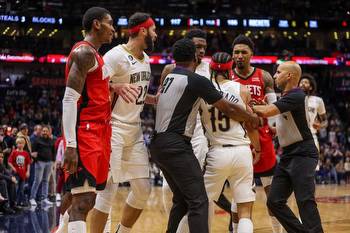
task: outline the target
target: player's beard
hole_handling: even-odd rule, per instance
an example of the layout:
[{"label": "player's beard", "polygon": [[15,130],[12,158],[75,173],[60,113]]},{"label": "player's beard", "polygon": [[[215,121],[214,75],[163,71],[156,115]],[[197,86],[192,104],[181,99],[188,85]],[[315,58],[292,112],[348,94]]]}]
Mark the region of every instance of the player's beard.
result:
[{"label": "player's beard", "polygon": [[154,43],[151,36],[150,37],[150,33],[148,32],[146,37],[145,38],[145,44],[147,45],[147,49],[145,51],[148,53],[152,52],[154,48]]}]

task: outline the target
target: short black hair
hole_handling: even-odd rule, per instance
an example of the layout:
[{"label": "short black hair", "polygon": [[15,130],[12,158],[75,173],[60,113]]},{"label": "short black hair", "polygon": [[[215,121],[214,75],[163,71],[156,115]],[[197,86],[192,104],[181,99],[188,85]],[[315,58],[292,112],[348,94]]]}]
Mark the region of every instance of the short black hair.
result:
[{"label": "short black hair", "polygon": [[84,30],[86,31],[90,31],[92,28],[93,20],[98,19],[96,20],[101,20],[107,15],[111,15],[111,14],[107,9],[100,7],[91,7],[84,13],[82,21],[82,25]]},{"label": "short black hair", "polygon": [[310,92],[311,95],[315,95],[317,90],[317,84],[315,79],[314,76],[310,75],[312,74],[304,73],[306,74],[302,74],[302,75],[299,82],[300,83],[302,79],[306,79],[309,80],[310,85],[312,88],[312,90]]},{"label": "short black hair", "polygon": [[254,42],[248,37],[242,34],[238,35],[234,40],[232,46],[233,49],[235,45],[240,44],[244,44],[248,46],[251,50],[253,53],[254,51]]},{"label": "short black hair", "polygon": [[[128,22],[128,27],[129,29],[140,24],[144,22],[150,18],[150,15],[148,13],[140,12],[136,12],[129,17]],[[134,37],[139,33],[134,33],[129,35],[132,37]]]},{"label": "short black hair", "polygon": [[185,38],[184,38],[175,42],[175,43],[173,46],[173,57],[176,62],[190,62],[195,60],[195,56],[196,48],[194,43],[191,39]]},{"label": "short black hair", "polygon": [[206,40],[207,38],[207,33],[204,31],[200,29],[191,29],[190,32],[189,30],[185,36],[185,38],[192,39],[195,37],[202,38]]}]

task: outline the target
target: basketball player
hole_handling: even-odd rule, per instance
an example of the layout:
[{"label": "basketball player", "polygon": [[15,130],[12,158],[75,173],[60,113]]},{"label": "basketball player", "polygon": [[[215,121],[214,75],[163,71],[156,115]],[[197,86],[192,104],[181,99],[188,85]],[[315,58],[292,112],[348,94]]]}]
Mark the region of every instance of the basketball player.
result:
[{"label": "basketball player", "polygon": [[[185,38],[191,39],[194,43],[196,47],[196,57],[197,57],[195,73],[203,76],[209,79],[210,77],[209,67],[209,63],[201,59],[204,57],[207,46],[206,38],[207,38],[206,32],[200,29],[193,29],[188,31]],[[207,140],[204,135],[202,125],[200,120],[200,116],[198,113],[194,134],[191,140],[191,143],[193,147],[194,153],[197,158],[199,162],[201,167],[203,167],[206,154],[208,150],[207,144]],[[163,203],[166,214],[169,214],[171,207],[170,203],[172,198],[172,193],[164,177],[162,187]],[[161,88],[164,78],[177,66],[174,64],[169,64],[164,67],[161,75],[160,86]]]},{"label": "basketball player", "polygon": [[106,189],[98,193],[92,215],[94,222],[92,225],[92,232],[102,232],[106,223],[108,215],[115,197],[119,182],[124,182],[129,181],[131,186],[131,191],[129,194],[124,207],[121,221],[117,227],[117,233],[124,233],[130,232],[132,227],[140,215],[146,204],[151,191],[151,187],[149,179],[149,164],[148,153],[144,142],[141,124],[140,114],[145,103],[157,103],[156,96],[147,95],[151,77],[151,71],[149,57],[144,51],[147,50],[152,51],[157,35],[155,31],[155,24],[152,18],[146,13],[138,12],[129,17],[129,40],[127,44],[118,45],[106,53],[104,57],[104,61],[110,70],[110,78],[112,83],[131,83],[139,86],[139,95],[137,100],[132,103],[128,103],[114,95],[112,102],[112,152],[110,162],[111,177],[108,180]]},{"label": "basketball player", "polygon": [[[254,44],[251,39],[243,35],[239,35],[234,39],[232,47],[233,47],[233,54],[232,56],[236,66],[233,72],[233,80],[247,86],[250,91],[252,101],[258,103],[264,100],[269,104],[276,101],[276,95],[274,91],[274,83],[272,77],[267,71],[251,66],[250,62],[254,49]],[[260,159],[254,166],[254,178],[260,178],[266,194],[268,195],[276,162],[276,157],[272,140],[275,130],[275,125],[274,118],[270,118],[268,119],[264,119],[264,125],[259,128],[260,140],[261,148]],[[270,211],[271,220],[273,233],[279,233],[281,229],[281,226],[276,218],[275,219]],[[232,211],[236,212],[235,204],[232,204]]]},{"label": "basketball player", "polygon": [[[302,72],[300,67],[296,62],[288,61],[279,65],[275,74],[276,84],[282,91],[282,97],[276,102],[272,104],[252,106],[253,111],[262,117],[278,116],[276,123],[276,131],[279,142],[283,150],[280,161],[276,168],[271,186],[271,190],[267,199],[267,206],[279,220],[288,233],[323,233],[320,217],[315,199],[315,169],[317,165],[319,153],[314,142],[310,128],[309,128],[306,95],[298,86]],[[299,221],[286,203],[293,191],[294,193],[302,223]]]},{"label": "basketball player", "polygon": [[319,129],[327,127],[328,123],[327,118],[325,106],[323,101],[321,97],[316,96],[316,93],[317,85],[315,80],[314,77],[308,74],[303,74],[300,81],[299,85],[304,91],[307,96],[308,106],[309,122],[309,126],[311,130],[317,149],[319,150],[319,144],[317,136],[317,132]]},{"label": "basketball player", "polygon": [[[213,213],[213,201],[218,200],[223,186],[226,180],[228,180],[234,199],[238,206],[238,216],[239,220],[238,227],[238,232],[253,233],[253,224],[251,220],[252,207],[255,200],[255,193],[253,190],[253,158],[250,147],[251,141],[255,152],[260,152],[259,132],[255,129],[244,126],[242,122],[235,121],[229,118],[213,106],[201,101],[202,117],[203,126],[205,127],[205,134],[209,141],[209,151],[206,157],[205,168],[204,181],[209,201],[209,227],[211,222]],[[247,106],[250,101],[250,93],[246,86],[230,80],[233,62],[231,56],[226,53],[218,52],[213,55],[210,65],[211,75],[211,81],[224,98],[229,101],[249,109]]]},{"label": "basketball player", "polygon": [[98,51],[101,45],[105,43],[111,43],[114,33],[113,20],[110,14],[106,9],[98,7],[92,7],[86,11],[83,17],[83,27],[86,32],[84,40],[75,44],[67,60],[66,67],[66,88],[63,100],[63,129],[66,142],[65,159],[65,167],[69,173],[67,183],[70,187],[72,195],[72,201],[68,227],[68,232],[73,233],[86,233],[86,218],[89,211],[94,206],[96,190],[104,189],[107,178],[110,147],[110,138],[111,134],[110,121],[111,114],[109,92],[109,79],[104,68],[104,62]]},{"label": "basketball player", "polygon": [[150,150],[152,159],[160,168],[170,187],[173,193],[173,205],[170,212],[167,230],[168,233],[175,233],[181,220],[184,215],[188,215],[189,228],[191,233],[199,232],[204,233],[209,233],[208,222],[208,199],[205,189],[202,171],[198,161],[194,155],[190,141],[194,131],[200,100],[202,98],[210,104],[212,104],[233,119],[244,121],[248,121],[256,128],[260,120],[255,115],[247,111],[240,106],[229,102],[224,99],[208,79],[193,72],[196,66],[195,43],[187,37],[176,42],[173,47],[173,54],[176,64],[176,68],[164,78],[163,87],[157,105],[157,110],[155,131],[150,146]]},{"label": "basketball player", "polygon": [[[114,34],[113,21],[109,13],[106,9],[98,7],[92,7],[83,15],[83,27],[86,33],[84,41],[78,42],[73,48],[68,59],[66,67],[66,73],[67,85],[63,101],[63,129],[66,143],[65,160],[65,166],[69,173],[66,172],[65,176],[66,180],[65,185],[67,191],[62,199],[60,224],[56,233],[67,232],[70,224],[71,231],[85,232],[85,221],[87,212],[93,207],[95,200],[95,190],[102,190],[107,179],[110,142],[106,142],[110,137],[110,107],[109,90],[116,93],[126,101],[131,102],[135,100],[138,95],[138,88],[131,84],[122,86],[117,86],[112,84],[108,84],[109,81],[103,60],[97,50],[102,44],[111,42]],[[77,119],[71,116],[78,115]],[[99,164],[97,168],[92,165]],[[76,127],[80,127],[76,133]],[[68,221],[73,222],[68,224]]]}]

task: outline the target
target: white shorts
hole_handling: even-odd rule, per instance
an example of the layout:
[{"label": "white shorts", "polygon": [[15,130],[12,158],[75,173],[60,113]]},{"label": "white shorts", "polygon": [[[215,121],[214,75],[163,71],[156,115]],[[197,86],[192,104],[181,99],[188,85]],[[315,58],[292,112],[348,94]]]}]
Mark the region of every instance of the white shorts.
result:
[{"label": "white shorts", "polygon": [[203,134],[203,138],[202,136],[198,136],[194,138],[192,138],[191,142],[194,154],[198,160],[200,165],[201,169],[203,169],[204,164],[207,152],[208,152],[208,147],[207,142],[208,144],[206,137],[205,138]]},{"label": "white shorts", "polygon": [[144,142],[141,126],[138,124],[133,125],[131,124],[122,123],[117,121],[112,121],[112,134],[111,145],[112,151],[110,161],[110,168],[113,180],[114,183],[123,182],[139,178],[149,178],[149,158],[147,149]]},{"label": "white shorts", "polygon": [[196,124],[193,135],[191,141],[193,151],[200,164],[201,168],[203,169],[204,164],[206,155],[208,151],[208,143],[207,139],[204,134],[202,124],[200,119],[200,115],[198,112],[196,120]]},{"label": "white shorts", "polygon": [[235,203],[243,203],[255,201],[255,193],[253,190],[253,169],[252,154],[249,145],[241,145],[230,147],[214,146],[209,149],[206,160],[204,179],[206,189],[209,200],[217,201],[219,197],[226,179],[229,181]]},{"label": "white shorts", "polygon": [[319,150],[319,144],[317,134],[313,134],[313,138],[316,146],[319,152],[320,148]]}]

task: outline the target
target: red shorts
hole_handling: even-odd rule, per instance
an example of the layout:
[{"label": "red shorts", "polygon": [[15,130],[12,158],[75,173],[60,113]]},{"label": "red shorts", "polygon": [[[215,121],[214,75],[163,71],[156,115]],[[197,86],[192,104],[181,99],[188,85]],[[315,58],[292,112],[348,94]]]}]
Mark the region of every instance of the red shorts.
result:
[{"label": "red shorts", "polygon": [[[266,125],[260,128],[259,129],[260,140],[261,148],[261,155],[260,159],[257,164],[254,165],[254,171],[255,175],[260,173],[264,173],[269,171],[273,169],[276,164],[276,156],[272,139],[272,134],[270,130],[268,125]],[[272,174],[273,176],[273,170],[272,172],[271,176]]]},{"label": "red shorts", "polygon": [[66,175],[67,189],[70,190],[84,185],[86,179],[88,182],[89,186],[94,187],[98,190],[104,190],[108,176],[111,147],[111,126],[109,123],[81,122],[78,127],[77,132],[78,164],[77,173]]}]

